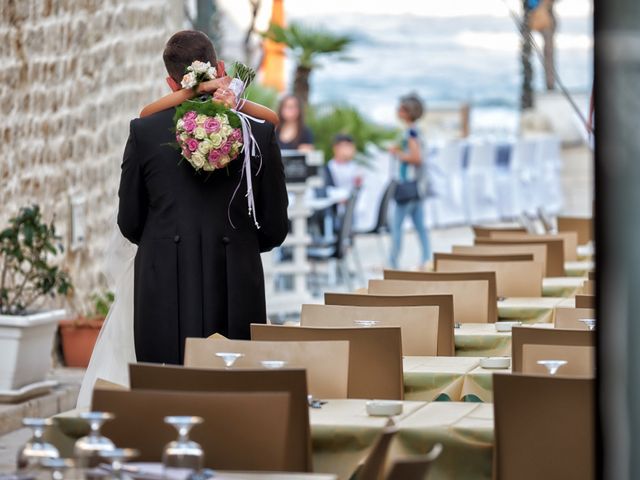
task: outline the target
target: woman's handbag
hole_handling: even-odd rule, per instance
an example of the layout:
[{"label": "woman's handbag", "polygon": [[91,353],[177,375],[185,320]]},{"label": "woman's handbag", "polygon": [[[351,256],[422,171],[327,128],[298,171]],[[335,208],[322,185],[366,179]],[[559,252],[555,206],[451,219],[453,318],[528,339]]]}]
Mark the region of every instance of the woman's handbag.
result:
[{"label": "woman's handbag", "polygon": [[394,200],[399,204],[405,204],[414,201],[420,200],[423,196],[422,189],[419,182],[416,180],[411,180],[413,181],[398,182],[395,188],[394,195]]}]

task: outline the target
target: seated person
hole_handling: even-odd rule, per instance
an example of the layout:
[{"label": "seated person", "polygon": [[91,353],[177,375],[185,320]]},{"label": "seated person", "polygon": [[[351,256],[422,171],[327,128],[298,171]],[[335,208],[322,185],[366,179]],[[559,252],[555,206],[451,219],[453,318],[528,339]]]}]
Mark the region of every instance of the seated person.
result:
[{"label": "seated person", "polygon": [[360,187],[362,183],[363,172],[361,167],[354,162],[354,158],[356,154],[356,147],[353,139],[350,135],[340,134],[334,138],[333,145],[333,158],[330,160],[325,168],[325,185],[331,186],[347,190],[350,192],[355,188]]}]

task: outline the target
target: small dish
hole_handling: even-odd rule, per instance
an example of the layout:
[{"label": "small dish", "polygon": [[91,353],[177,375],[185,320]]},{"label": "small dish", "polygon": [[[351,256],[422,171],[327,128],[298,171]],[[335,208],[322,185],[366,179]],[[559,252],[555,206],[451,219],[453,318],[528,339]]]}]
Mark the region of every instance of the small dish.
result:
[{"label": "small dish", "polygon": [[368,415],[373,416],[389,416],[398,415],[402,413],[403,409],[403,404],[401,401],[385,400],[373,400],[366,402],[366,410]]},{"label": "small dish", "polygon": [[511,363],[511,359],[508,357],[487,357],[480,360],[480,367],[487,369],[508,369]]},{"label": "small dish", "polygon": [[287,363],[286,361],[278,360],[265,360],[260,362],[263,367],[269,369],[276,369],[283,368]]},{"label": "small dish", "polygon": [[515,321],[500,321],[495,323],[495,327],[497,332],[510,332],[512,331],[512,327],[517,326],[521,326],[522,324],[521,322]]}]

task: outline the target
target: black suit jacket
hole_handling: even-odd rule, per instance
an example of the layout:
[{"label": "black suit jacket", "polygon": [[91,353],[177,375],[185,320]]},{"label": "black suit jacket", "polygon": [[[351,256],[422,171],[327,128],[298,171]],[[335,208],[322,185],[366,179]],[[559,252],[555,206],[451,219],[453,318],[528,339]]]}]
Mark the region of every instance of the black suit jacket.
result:
[{"label": "black suit jacket", "polygon": [[[283,165],[272,124],[252,122],[252,131],[262,154],[262,165],[258,174],[259,160],[252,157],[254,194],[260,230],[256,228],[248,213],[245,179],[241,180],[243,153],[224,170],[197,174],[172,145],[175,141],[172,118],[176,110],[170,109],[145,118],[132,120],[124,154],[119,192],[118,224],[124,236],[138,246],[135,262],[134,323],[135,346],[138,361],[182,364],[185,337],[206,337],[216,332],[234,339],[250,339],[249,325],[266,321],[264,282],[260,253],[281,245],[288,231],[287,208],[288,204]],[[239,184],[239,189],[232,201],[233,194]]]}]

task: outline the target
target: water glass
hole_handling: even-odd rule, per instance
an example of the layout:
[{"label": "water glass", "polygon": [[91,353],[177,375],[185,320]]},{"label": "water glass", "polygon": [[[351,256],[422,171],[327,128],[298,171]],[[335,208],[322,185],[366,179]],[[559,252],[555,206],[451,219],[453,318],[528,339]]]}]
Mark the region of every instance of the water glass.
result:
[{"label": "water glass", "polygon": [[536,363],[546,367],[550,375],[555,375],[560,367],[565,366],[568,362],[565,360],[541,360]]},{"label": "water glass", "polygon": [[32,432],[32,437],[19,451],[17,457],[17,466],[18,470],[29,470],[39,468],[43,459],[55,458],[59,458],[59,452],[56,447],[44,441],[43,436],[45,428],[53,423],[51,419],[37,418],[24,418],[22,422],[24,426],[31,428]]},{"label": "water glass", "polygon": [[124,448],[114,448],[116,449],[101,452],[100,455],[106,461],[110,462],[111,468],[111,474],[110,478],[114,480],[130,480],[132,479],[123,468],[123,464],[139,455],[139,450]]},{"label": "water glass", "polygon": [[79,416],[88,422],[90,427],[90,434],[77,440],[74,447],[74,455],[78,461],[79,466],[84,468],[97,466],[100,462],[101,453],[108,451],[114,450],[115,446],[111,440],[101,435],[100,430],[104,422],[114,418],[114,414],[103,412],[85,412]]},{"label": "water glass", "polygon": [[201,446],[197,443],[189,439],[189,433],[193,426],[201,424],[204,420],[200,417],[194,416],[169,416],[164,419],[165,423],[174,426],[178,432],[178,439],[166,445],[163,452],[162,462],[165,469],[186,469],[194,471],[198,471],[203,468],[204,460],[204,453]]},{"label": "water glass", "polygon": [[223,360],[226,368],[230,369],[233,365],[239,358],[244,357],[244,354],[240,353],[228,352],[217,352],[215,355]]}]

